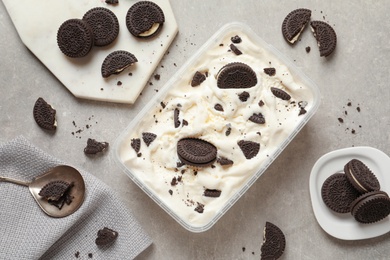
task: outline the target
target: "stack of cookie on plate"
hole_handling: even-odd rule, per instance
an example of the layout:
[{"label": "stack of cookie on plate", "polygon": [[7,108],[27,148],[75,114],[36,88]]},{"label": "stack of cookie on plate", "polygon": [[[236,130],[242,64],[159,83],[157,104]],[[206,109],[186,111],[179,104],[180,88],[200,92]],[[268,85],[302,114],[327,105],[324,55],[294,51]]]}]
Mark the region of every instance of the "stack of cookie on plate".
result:
[{"label": "stack of cookie on plate", "polygon": [[357,159],[351,159],[344,167],[344,173],[336,173],[328,177],[322,185],[321,193],[324,203],[332,210],[338,213],[346,213],[350,212],[352,215],[358,222],[367,224],[379,221],[387,217],[390,213],[390,199],[387,193],[380,190],[380,184],[374,173],[361,161]]}]

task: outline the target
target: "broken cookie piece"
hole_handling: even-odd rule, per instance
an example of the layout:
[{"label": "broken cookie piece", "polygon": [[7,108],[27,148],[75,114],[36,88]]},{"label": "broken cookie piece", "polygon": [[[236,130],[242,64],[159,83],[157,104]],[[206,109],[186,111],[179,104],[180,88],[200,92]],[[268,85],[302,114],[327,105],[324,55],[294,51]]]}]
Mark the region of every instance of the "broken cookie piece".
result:
[{"label": "broken cookie piece", "polygon": [[137,58],[131,53],[123,50],[119,50],[111,53],[105,58],[102,64],[101,71],[102,77],[106,78],[114,74],[118,74],[122,72],[122,71],[138,62]]},{"label": "broken cookie piece", "polygon": [[322,57],[326,57],[330,55],[335,50],[337,42],[337,36],[334,30],[328,23],[321,21],[312,21],[310,24],[313,34],[317,41],[317,44],[319,48],[321,58]]},{"label": "broken cookie piece", "polygon": [[285,18],[282,24],[282,33],[284,37],[290,44],[294,44],[299,38],[299,37],[309,21],[311,16],[311,10],[302,8],[300,8],[290,12]]},{"label": "broken cookie piece", "polygon": [[118,236],[118,232],[113,230],[106,227],[105,227],[97,232],[97,237],[95,240],[96,245],[101,246],[103,246],[111,244],[116,240]]},{"label": "broken cookie piece", "polygon": [[261,247],[261,259],[265,260],[266,259],[275,259],[275,260],[279,258],[283,255],[286,245],[286,241],[284,233],[282,232],[280,228],[273,224],[269,222],[266,222],[264,229],[263,239],[263,243]]},{"label": "broken cookie piece", "polygon": [[49,130],[55,130],[57,125],[56,118],[55,119],[56,111],[56,110],[52,108],[52,106],[46,102],[43,98],[39,97],[35,103],[33,110],[33,115],[34,119],[38,125],[39,126],[44,129]]},{"label": "broken cookie piece", "polygon": [[84,149],[84,153],[87,154],[96,154],[104,151],[108,148],[109,144],[108,142],[99,142],[94,139],[88,138],[87,142],[87,146]]}]

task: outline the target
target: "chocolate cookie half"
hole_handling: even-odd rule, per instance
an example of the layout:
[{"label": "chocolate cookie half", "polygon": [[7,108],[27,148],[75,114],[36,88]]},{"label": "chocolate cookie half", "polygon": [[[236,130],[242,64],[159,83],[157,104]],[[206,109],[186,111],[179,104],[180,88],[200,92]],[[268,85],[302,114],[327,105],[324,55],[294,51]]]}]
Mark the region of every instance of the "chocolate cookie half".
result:
[{"label": "chocolate cookie half", "polygon": [[346,213],[350,212],[351,203],[362,194],[356,190],[351,184],[344,173],[335,173],[327,178],[323,184],[321,190],[321,195],[324,202],[326,206],[327,206],[332,210],[338,213]]},{"label": "chocolate cookie half", "polygon": [[256,74],[251,67],[246,64],[238,62],[234,62],[226,65],[221,68],[217,74],[217,86],[222,89],[243,88],[251,88],[257,84],[257,78]]},{"label": "chocolate cookie half", "polygon": [[364,194],[359,197],[352,203],[351,208],[351,213],[358,222],[366,224],[374,223],[383,219],[390,215],[390,199],[386,192],[380,191],[373,191]]},{"label": "chocolate cookie half", "polygon": [[94,45],[99,46],[105,46],[113,42],[117,37],[119,33],[119,23],[117,18],[115,14],[110,10],[106,8],[102,7],[91,8],[83,17],[83,20],[87,22],[91,28],[93,32],[94,36]]},{"label": "chocolate cookie half", "polygon": [[91,28],[87,22],[81,19],[69,19],[64,22],[59,28],[57,34],[57,43],[61,51],[67,56],[72,58],[76,58],[83,57],[87,55],[91,49],[94,43],[94,37],[93,32]]},{"label": "chocolate cookie half", "polygon": [[204,167],[209,166],[216,160],[217,152],[217,148],[212,144],[204,140],[196,138],[184,138],[179,140],[177,144],[177,153],[179,158],[183,163],[194,166],[200,167]]},{"label": "chocolate cookie half", "polygon": [[290,44],[294,44],[299,38],[299,37],[306,25],[309,21],[311,16],[311,10],[302,8],[291,11],[288,15],[287,15],[283,21],[282,26],[282,33],[284,37]]},{"label": "chocolate cookie half", "polygon": [[361,161],[357,159],[351,159],[344,167],[344,171],[347,177],[350,182],[359,192],[363,193],[371,191],[376,191],[380,190],[380,184],[374,173]]},{"label": "chocolate cookie half", "polygon": [[149,1],[139,1],[130,7],[127,13],[126,18],[126,25],[128,29],[131,34],[137,37],[144,38],[148,38],[153,36],[157,34],[162,28],[165,18],[164,14],[162,10],[158,5],[153,2]]},{"label": "chocolate cookie half", "polygon": [[56,110],[52,108],[52,106],[47,103],[43,98],[39,97],[36,101],[34,105],[33,111],[33,115],[34,119],[38,125],[39,126],[44,129],[49,130],[55,130],[57,125],[55,115],[56,117]]},{"label": "chocolate cookie half", "polygon": [[114,74],[118,74],[128,67],[133,65],[134,63],[138,62],[137,58],[131,53],[123,50],[119,50],[111,53],[106,57],[102,64],[101,71],[103,77],[106,78]]},{"label": "chocolate cookie half", "polygon": [[274,260],[279,258],[283,255],[286,245],[286,241],[285,236],[281,229],[273,223],[267,222],[264,228],[263,243],[261,246],[261,259],[267,259],[271,260],[272,259]]},{"label": "chocolate cookie half", "polygon": [[312,29],[314,37],[316,38],[320,53],[321,58],[322,56],[326,57],[330,55],[335,50],[337,42],[337,36],[334,30],[328,23],[321,21],[311,21],[310,25]]}]

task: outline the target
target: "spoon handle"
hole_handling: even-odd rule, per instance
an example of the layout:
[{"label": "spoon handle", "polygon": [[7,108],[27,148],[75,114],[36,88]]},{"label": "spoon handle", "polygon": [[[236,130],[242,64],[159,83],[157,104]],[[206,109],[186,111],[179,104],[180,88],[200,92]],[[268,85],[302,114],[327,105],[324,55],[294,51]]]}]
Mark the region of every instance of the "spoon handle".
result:
[{"label": "spoon handle", "polygon": [[5,177],[0,176],[0,182],[8,182],[20,185],[27,186],[28,188],[29,184],[29,183],[18,180]]}]

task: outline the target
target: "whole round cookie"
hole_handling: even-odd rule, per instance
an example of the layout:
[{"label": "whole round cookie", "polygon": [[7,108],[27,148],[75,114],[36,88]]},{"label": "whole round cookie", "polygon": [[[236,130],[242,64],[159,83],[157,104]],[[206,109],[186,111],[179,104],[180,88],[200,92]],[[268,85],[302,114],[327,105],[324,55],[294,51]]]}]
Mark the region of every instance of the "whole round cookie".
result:
[{"label": "whole round cookie", "polygon": [[212,144],[204,140],[196,138],[183,138],[178,141],[177,146],[177,153],[179,158],[183,163],[194,166],[203,167],[209,166],[216,160],[217,152],[217,148]]},{"label": "whole round cookie", "polygon": [[344,167],[344,171],[347,177],[350,182],[356,189],[362,193],[372,191],[376,191],[380,190],[380,184],[374,173],[361,161],[357,159],[351,159]]},{"label": "whole round cookie", "polygon": [[321,21],[312,21],[310,24],[311,27],[315,38],[316,38],[319,48],[321,58],[322,56],[326,57],[330,55],[335,50],[337,42],[337,36],[334,30],[328,23]]},{"label": "whole round cookie", "polygon": [[386,192],[380,191],[373,191],[364,194],[359,197],[352,203],[351,208],[351,213],[358,222],[366,224],[374,223],[383,219],[390,215],[390,199]]},{"label": "whole round cookie", "polygon": [[345,174],[341,173],[335,173],[327,178],[323,184],[321,190],[321,195],[324,202],[326,206],[327,206],[332,210],[338,213],[346,213],[350,212],[351,203],[357,198],[358,198],[360,194],[351,184],[348,180]]},{"label": "whole round cookie", "polygon": [[137,62],[138,62],[137,58],[131,53],[123,50],[119,50],[111,53],[106,57],[102,64],[101,71],[103,77],[106,78],[110,76],[110,75],[117,74],[121,73],[123,70]]},{"label": "whole round cookie", "polygon": [[281,229],[273,223],[267,222],[264,228],[263,243],[261,247],[261,259],[265,259],[274,260],[279,258],[283,255],[286,245],[286,241],[285,236]]},{"label": "whole round cookie", "polygon": [[157,34],[161,30],[163,25],[165,21],[165,17],[163,11],[158,5],[153,2],[149,1],[139,1],[130,7],[127,13],[126,18],[126,25],[128,29],[131,34],[137,37],[144,38],[148,38],[153,36]]},{"label": "whole round cookie", "polygon": [[87,55],[91,49],[94,43],[94,36],[91,28],[87,22],[81,19],[69,19],[64,22],[59,28],[57,34],[57,43],[61,51],[67,56],[72,58],[76,58],[83,57]]},{"label": "whole round cookie", "polygon": [[285,18],[283,21],[282,26],[282,33],[284,37],[290,44],[294,44],[298,39],[301,33],[310,19],[311,15],[311,10],[302,8],[300,8],[290,12]]},{"label": "whole round cookie", "polygon": [[251,88],[257,84],[257,78],[256,74],[251,67],[246,64],[238,62],[232,62],[222,67],[217,74],[217,86],[222,89],[243,88]]},{"label": "whole round cookie", "polygon": [[83,15],[83,20],[89,24],[93,32],[94,36],[94,46],[105,46],[113,42],[117,37],[119,33],[119,23],[117,18],[115,14],[110,10],[106,8],[102,7],[97,7],[91,9]]}]

